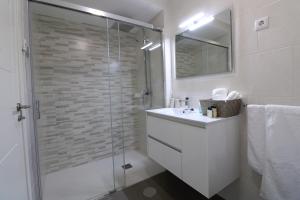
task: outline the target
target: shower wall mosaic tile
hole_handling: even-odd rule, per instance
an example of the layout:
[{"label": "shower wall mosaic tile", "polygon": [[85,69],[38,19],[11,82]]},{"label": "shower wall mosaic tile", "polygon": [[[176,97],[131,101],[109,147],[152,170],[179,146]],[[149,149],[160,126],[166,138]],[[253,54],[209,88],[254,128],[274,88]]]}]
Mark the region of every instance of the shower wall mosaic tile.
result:
[{"label": "shower wall mosaic tile", "polygon": [[38,14],[34,14],[32,27],[34,91],[40,103],[40,117],[37,121],[37,128],[42,174],[46,174],[101,159],[112,155],[112,146],[119,151],[123,149],[122,135],[126,135],[124,139],[126,148],[137,148],[138,138],[136,131],[138,127],[138,119],[137,114],[139,105],[139,101],[133,98],[137,88],[137,77],[138,67],[137,58],[139,46],[134,34],[120,32],[121,60],[118,64],[119,44],[117,31],[113,29],[109,30],[110,61],[108,57],[108,47],[106,27],[96,26],[83,23],[76,23],[62,19]]},{"label": "shower wall mosaic tile", "polygon": [[[180,77],[185,77],[192,76],[198,74],[201,68],[201,64],[195,62],[195,57],[196,57],[194,53],[192,53],[194,50],[190,48],[184,47],[179,47],[176,47],[176,71],[177,75],[180,75]],[[196,56],[199,57],[201,57],[202,59],[202,54],[200,54]]]},{"label": "shower wall mosaic tile", "polygon": [[192,46],[189,44],[181,44],[176,46],[176,73],[178,77],[186,77],[198,75],[204,75],[209,74],[222,73],[227,72],[228,68],[228,51],[227,49],[212,45],[204,45],[196,47]]}]

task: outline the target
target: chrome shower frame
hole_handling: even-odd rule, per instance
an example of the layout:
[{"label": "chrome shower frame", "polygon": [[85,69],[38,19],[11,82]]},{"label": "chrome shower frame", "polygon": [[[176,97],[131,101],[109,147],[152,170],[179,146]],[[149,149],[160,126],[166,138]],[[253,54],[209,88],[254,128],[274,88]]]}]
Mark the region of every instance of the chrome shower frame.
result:
[{"label": "chrome shower frame", "polygon": [[[51,6],[65,9],[79,12],[117,21],[118,22],[125,23],[159,32],[161,33],[161,42],[162,40],[162,29],[154,27],[154,25],[152,24],[133,19],[110,13],[100,10],[71,3],[58,0],[27,0],[27,15],[25,20],[27,25],[24,38],[25,37],[27,41],[31,44],[31,33],[30,29],[31,25],[31,11],[29,6],[29,2],[32,2]],[[40,167],[39,153],[38,150],[37,131],[36,124],[34,123],[32,132],[34,138],[32,142],[35,149],[35,157],[32,162],[32,166],[36,169],[35,184],[34,182],[35,188],[36,196],[35,200],[42,200],[41,172]],[[164,58],[163,56],[164,46],[162,42],[162,51],[161,49],[163,69],[162,73],[165,77],[164,63]],[[28,69],[32,70],[32,60],[30,54],[27,61]],[[35,104],[33,103],[33,120],[35,121],[36,117],[35,113],[37,108]],[[165,94],[166,87],[165,78],[164,78],[163,82],[164,88],[164,94]],[[35,102],[35,97],[32,92],[31,97],[33,101],[32,102]],[[28,80],[33,88],[33,80]],[[164,96],[164,100],[166,97]]]},{"label": "chrome shower frame", "polygon": [[93,15],[110,19],[127,23],[146,28],[152,29],[157,31],[161,31],[161,29],[157,28],[155,28],[153,24],[148,23],[141,21],[125,17],[107,12],[101,10],[83,6],[67,2],[59,0],[27,0],[29,1],[44,4],[62,8],[70,10],[77,11]]}]

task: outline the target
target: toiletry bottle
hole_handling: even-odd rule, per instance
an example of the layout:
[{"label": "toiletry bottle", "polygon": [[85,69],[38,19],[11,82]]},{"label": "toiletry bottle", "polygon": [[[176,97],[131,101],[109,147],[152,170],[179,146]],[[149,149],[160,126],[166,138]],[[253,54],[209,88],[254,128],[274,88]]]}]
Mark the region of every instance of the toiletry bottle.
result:
[{"label": "toiletry bottle", "polygon": [[217,107],[215,106],[210,107],[212,108],[212,116],[213,118],[217,118],[218,113],[217,112]]},{"label": "toiletry bottle", "polygon": [[211,118],[213,117],[212,110],[212,108],[210,107],[208,107],[207,112],[207,116]]},{"label": "toiletry bottle", "polygon": [[180,106],[181,108],[185,108],[185,100],[181,99],[180,100]]},{"label": "toiletry bottle", "polygon": [[199,113],[202,114],[202,109],[200,101],[199,102]]},{"label": "toiletry bottle", "polygon": [[169,106],[170,108],[174,108],[175,106],[175,100],[172,96],[170,99],[170,102]]},{"label": "toiletry bottle", "polygon": [[175,103],[174,107],[176,108],[180,108],[181,104],[180,106],[180,99],[175,99],[175,101],[174,105]]}]

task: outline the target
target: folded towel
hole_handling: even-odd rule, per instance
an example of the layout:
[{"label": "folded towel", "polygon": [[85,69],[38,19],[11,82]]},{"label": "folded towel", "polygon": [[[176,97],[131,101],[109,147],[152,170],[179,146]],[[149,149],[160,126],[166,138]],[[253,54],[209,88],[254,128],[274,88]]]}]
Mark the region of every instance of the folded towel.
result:
[{"label": "folded towel", "polygon": [[248,105],[247,108],[247,121],[248,143],[248,162],[249,164],[257,173],[262,174],[265,160],[265,106],[261,105]]},{"label": "folded towel", "polygon": [[229,91],[227,90],[229,89],[223,88],[217,88],[213,90],[212,93],[212,99],[215,100],[225,100],[227,96]]},{"label": "folded towel", "polygon": [[268,105],[266,108],[266,145],[265,147],[266,151],[261,190],[261,194],[265,199],[272,200],[300,200],[300,125],[300,107],[290,106],[284,106]]},{"label": "folded towel", "polygon": [[230,92],[227,96],[225,100],[228,101],[226,100],[231,100],[240,99],[241,97],[240,93],[236,91],[231,91],[233,92]]}]

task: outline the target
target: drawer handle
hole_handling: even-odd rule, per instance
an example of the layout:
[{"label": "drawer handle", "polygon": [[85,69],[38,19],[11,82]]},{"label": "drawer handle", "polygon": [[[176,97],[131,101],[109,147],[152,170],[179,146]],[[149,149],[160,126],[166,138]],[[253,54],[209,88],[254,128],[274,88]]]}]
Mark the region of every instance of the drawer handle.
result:
[{"label": "drawer handle", "polygon": [[179,149],[175,147],[174,146],[164,142],[150,135],[148,135],[149,138],[154,140],[172,149],[180,153],[182,153],[182,150]]}]

